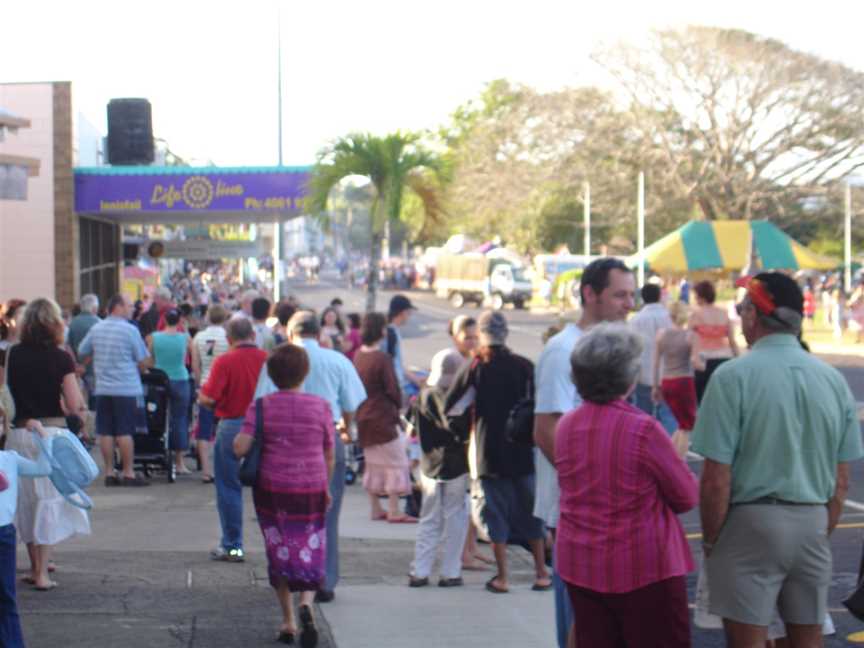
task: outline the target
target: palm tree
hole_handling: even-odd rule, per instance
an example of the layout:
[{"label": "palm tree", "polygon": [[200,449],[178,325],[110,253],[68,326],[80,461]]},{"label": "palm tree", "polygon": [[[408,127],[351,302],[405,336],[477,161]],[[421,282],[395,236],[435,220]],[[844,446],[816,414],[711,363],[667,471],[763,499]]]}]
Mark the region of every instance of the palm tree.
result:
[{"label": "palm tree", "polygon": [[401,215],[403,196],[407,190],[414,192],[422,201],[426,219],[435,220],[441,215],[440,193],[435,182],[444,180],[445,165],[440,158],[420,145],[418,134],[397,132],[383,137],[357,133],[340,138],[320,154],[309,181],[308,203],[312,211],[324,214],[331,190],[344,179],[351,176],[363,176],[369,179],[375,191],[370,220],[371,238],[366,307],[367,312],[375,310],[382,242],[386,223],[398,220]]}]

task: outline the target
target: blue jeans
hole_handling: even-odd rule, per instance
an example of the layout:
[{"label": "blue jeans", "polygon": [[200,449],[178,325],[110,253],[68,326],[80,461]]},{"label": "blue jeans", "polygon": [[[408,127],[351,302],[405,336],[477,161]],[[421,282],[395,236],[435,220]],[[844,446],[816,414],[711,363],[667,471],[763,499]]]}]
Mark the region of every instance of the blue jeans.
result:
[{"label": "blue jeans", "polygon": [[331,507],[326,516],[325,522],[327,535],[326,562],[326,574],[324,589],[328,591],[333,591],[338,583],[339,579],[339,557],[338,552],[339,518],[345,485],[345,474],[346,470],[344,445],[337,431],[334,448],[335,464],[330,486],[330,491],[332,500]]},{"label": "blue jeans", "polygon": [[222,531],[221,545],[225,550],[242,549],[243,540],[242,527],[243,504],[242,485],[238,478],[239,466],[239,459],[234,455],[233,448],[234,439],[242,427],[243,418],[220,420],[217,430],[217,437],[214,450],[214,474],[217,499],[217,505]]},{"label": "blue jeans", "polygon": [[24,645],[16,601],[16,531],[13,523],[0,527],[0,646],[7,648],[23,648]]},{"label": "blue jeans", "polygon": [[169,397],[170,401],[169,410],[170,421],[169,446],[171,450],[187,450],[189,446],[189,407],[191,396],[191,386],[189,380],[170,380]]},{"label": "blue jeans", "polygon": [[555,562],[555,554],[553,551],[553,570],[552,577],[554,590],[556,632],[557,641],[559,648],[567,648],[569,631],[574,622],[574,614],[567,587],[558,574]]},{"label": "blue jeans", "polygon": [[632,397],[633,404],[646,413],[656,418],[670,435],[674,433],[678,427],[676,419],[666,404],[662,402],[658,404],[654,403],[651,397],[651,386],[638,383]]}]

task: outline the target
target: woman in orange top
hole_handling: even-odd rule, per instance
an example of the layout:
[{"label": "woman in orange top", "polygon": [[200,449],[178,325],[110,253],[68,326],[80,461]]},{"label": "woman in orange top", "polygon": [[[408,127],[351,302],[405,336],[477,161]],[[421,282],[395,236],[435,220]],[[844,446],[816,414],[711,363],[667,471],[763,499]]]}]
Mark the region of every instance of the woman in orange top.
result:
[{"label": "woman in orange top", "polygon": [[720,364],[739,354],[732,323],[726,311],[715,305],[716,293],[714,286],[710,281],[701,281],[694,288],[697,305],[690,318],[689,329],[693,332],[692,363],[695,370],[695,381],[697,400],[700,403],[712,373]]}]

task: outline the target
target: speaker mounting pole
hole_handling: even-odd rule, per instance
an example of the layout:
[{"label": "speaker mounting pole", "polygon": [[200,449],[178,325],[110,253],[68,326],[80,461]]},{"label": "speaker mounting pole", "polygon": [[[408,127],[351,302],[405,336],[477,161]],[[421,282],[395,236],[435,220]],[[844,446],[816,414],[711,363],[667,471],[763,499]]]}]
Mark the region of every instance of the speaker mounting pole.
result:
[{"label": "speaker mounting pole", "polygon": [[[283,128],[282,77],[281,36],[281,0],[276,0],[277,12],[277,110],[278,164],[281,168],[283,164]],[[282,267],[281,260],[282,250],[281,241],[283,228],[281,214],[274,216],[273,229],[272,270],[273,276],[273,296],[274,304],[279,303],[281,296],[281,289]]]}]

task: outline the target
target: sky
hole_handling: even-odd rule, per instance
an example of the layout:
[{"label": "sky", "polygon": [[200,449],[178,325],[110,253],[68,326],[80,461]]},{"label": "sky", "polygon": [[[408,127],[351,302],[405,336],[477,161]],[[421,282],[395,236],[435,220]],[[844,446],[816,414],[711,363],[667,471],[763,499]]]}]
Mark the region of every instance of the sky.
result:
[{"label": "sky", "polygon": [[641,38],[651,29],[696,24],[743,29],[784,41],[793,48],[838,61],[864,72],[864,49],[861,45],[864,3],[859,0],[823,0],[817,3],[791,0],[583,1],[389,0],[208,0],[87,1],[11,0],[0,10],[0,82],[72,80],[75,108],[104,133],[106,106],[110,98],[145,97],[152,103],[155,136],[167,140],[172,151],[196,162],[222,165],[273,165],[278,161],[277,122],[277,26],[282,24],[283,158],[286,165],[312,164],[322,146],[354,130],[383,134],[391,131],[433,129],[445,123],[456,107],[478,96],[487,82],[501,77],[544,90],[596,82],[600,76],[589,55],[600,45]]}]

